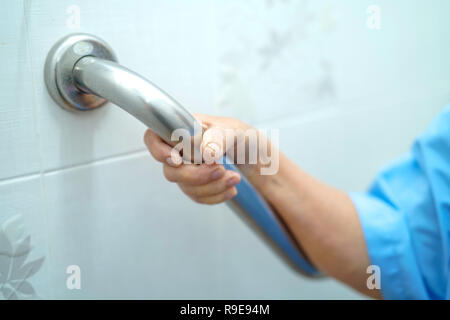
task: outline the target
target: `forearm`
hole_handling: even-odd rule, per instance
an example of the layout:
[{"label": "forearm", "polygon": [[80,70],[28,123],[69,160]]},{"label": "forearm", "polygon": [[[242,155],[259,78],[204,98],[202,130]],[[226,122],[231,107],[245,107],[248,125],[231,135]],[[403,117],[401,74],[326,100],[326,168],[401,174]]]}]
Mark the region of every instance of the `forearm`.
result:
[{"label": "forearm", "polygon": [[[277,150],[267,137],[243,122],[230,118],[196,115],[196,117],[205,129],[202,138],[202,150],[205,161],[216,156],[222,157],[224,150],[230,159],[234,153],[234,159],[241,171],[262,194],[280,215],[313,264],[325,273],[346,283],[358,290],[372,296],[377,296],[377,292],[368,290],[366,286],[367,277],[366,270],[370,263],[362,230],[356,210],[352,202],[346,194],[320,182],[303,171]],[[177,164],[172,159],[172,149],[148,129],[145,139],[147,145],[154,158],[164,163],[163,170],[167,180],[178,183],[183,192],[199,203],[211,204],[220,203],[233,197],[237,192],[236,186],[241,176],[232,170],[224,170],[223,166],[206,164],[193,166]],[[227,141],[233,141],[234,149],[228,148]],[[253,157],[257,149],[258,158]]]},{"label": "forearm", "polygon": [[380,293],[376,290],[368,290],[366,284],[367,276],[366,270],[370,263],[364,238],[357,212],[350,198],[343,192],[319,181],[303,171],[280,152],[279,163],[279,171],[276,175],[260,176],[254,175],[253,182],[265,197],[277,211],[314,265],[326,274],[335,278],[370,296],[380,298]]}]

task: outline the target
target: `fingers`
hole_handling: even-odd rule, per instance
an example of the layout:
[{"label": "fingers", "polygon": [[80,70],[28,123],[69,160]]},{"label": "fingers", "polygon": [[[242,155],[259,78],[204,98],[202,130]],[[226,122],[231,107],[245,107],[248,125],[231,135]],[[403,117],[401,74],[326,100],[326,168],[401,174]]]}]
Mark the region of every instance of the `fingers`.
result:
[{"label": "fingers", "polygon": [[183,192],[195,201],[200,203],[209,204],[215,204],[223,202],[237,195],[237,190],[235,186],[240,182],[240,175],[236,172],[226,169],[220,164],[213,163],[222,157],[223,153],[221,148],[224,140],[223,130],[215,128],[209,128],[203,137],[202,147],[206,150],[207,155],[204,163],[199,165],[193,164],[183,164],[182,158],[178,152],[164,141],[151,130],[147,130],[144,136],[145,143],[153,157],[158,161],[163,163],[163,169],[164,175],[168,181],[178,183]]},{"label": "fingers", "polygon": [[207,204],[211,205],[221,203],[228,200],[232,199],[233,197],[237,195],[237,191],[236,187],[231,187],[222,193],[215,195],[206,197],[198,198],[193,198],[193,200],[199,203]]},{"label": "fingers", "polygon": [[222,177],[225,173],[225,168],[221,165],[209,165],[203,164],[199,165],[191,164],[185,164],[178,167],[173,167],[169,165],[164,165],[163,169],[164,175],[168,181],[180,183],[193,186],[205,184],[218,179]]},{"label": "fingers", "polygon": [[240,174],[230,170],[226,171],[222,178],[212,181],[206,184],[200,185],[189,185],[185,183],[179,183],[180,188],[187,194],[192,197],[196,199],[201,198],[212,196],[222,193],[228,189],[237,185],[240,181]]},{"label": "fingers", "polygon": [[236,196],[237,192],[236,186],[241,180],[240,175],[236,172],[230,170],[226,170],[222,165],[208,165],[204,164],[200,165],[189,164],[185,164],[177,168],[164,164],[164,174],[166,179],[172,182],[177,182],[182,191],[193,200],[199,203],[208,204],[217,204],[228,200]]},{"label": "fingers", "polygon": [[[158,161],[163,163],[167,163],[172,166],[177,167],[182,164],[182,158],[177,150],[166,143],[156,134],[150,130],[146,130],[144,137],[144,141],[152,156]],[[224,144],[224,140],[223,129],[214,127],[205,131],[205,135],[204,133],[201,146],[202,150],[203,158],[206,164],[212,164],[218,161],[223,155],[222,147]]]},{"label": "fingers", "polygon": [[150,130],[146,130],[144,137],[144,141],[152,156],[158,161],[163,163],[167,163],[172,166],[176,167],[181,165],[182,161],[180,154],[174,149],[163,141],[160,137]]}]

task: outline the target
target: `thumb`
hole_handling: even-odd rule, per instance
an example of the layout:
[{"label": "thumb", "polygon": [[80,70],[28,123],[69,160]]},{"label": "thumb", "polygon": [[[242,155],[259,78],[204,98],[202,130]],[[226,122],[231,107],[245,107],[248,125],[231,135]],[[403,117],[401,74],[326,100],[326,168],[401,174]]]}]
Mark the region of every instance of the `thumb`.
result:
[{"label": "thumb", "polygon": [[201,147],[203,158],[206,164],[218,163],[223,156],[226,151],[225,147],[226,139],[226,133],[224,129],[219,127],[211,127],[204,132],[202,140]]}]

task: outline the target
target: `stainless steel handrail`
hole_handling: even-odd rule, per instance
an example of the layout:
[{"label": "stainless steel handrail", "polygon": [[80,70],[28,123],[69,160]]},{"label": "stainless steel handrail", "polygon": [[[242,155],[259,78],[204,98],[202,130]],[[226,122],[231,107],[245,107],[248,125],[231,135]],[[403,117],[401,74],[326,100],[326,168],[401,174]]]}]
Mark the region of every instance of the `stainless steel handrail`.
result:
[{"label": "stainless steel handrail", "polygon": [[[65,108],[83,110],[100,106],[107,100],[115,104],[134,116],[167,142],[172,145],[171,136],[173,131],[177,129],[184,129],[189,131],[193,137],[196,124],[195,118],[180,104],[150,81],[117,63],[114,55],[108,46],[99,38],[84,34],[76,34],[64,38],[55,45],[50,52],[46,62],[45,79],[50,93],[56,102]],[[245,177],[241,181],[236,187],[239,194],[227,203],[237,212],[243,215],[247,220],[276,250],[293,267],[304,274],[312,276],[320,274],[304,257],[299,247],[280,218]],[[224,166],[228,169],[240,172],[236,165],[223,162]],[[92,101],[96,102],[89,106]]]},{"label": "stainless steel handrail", "polygon": [[179,128],[186,129],[193,135],[195,119],[191,114],[165,92],[149,81],[132,71],[114,62],[94,57],[88,56],[80,59],[75,65],[73,69],[73,73],[75,82],[78,87],[83,90],[104,98],[109,101],[119,106],[142,122],[156,133],[164,140],[172,145],[171,136],[173,131]]}]

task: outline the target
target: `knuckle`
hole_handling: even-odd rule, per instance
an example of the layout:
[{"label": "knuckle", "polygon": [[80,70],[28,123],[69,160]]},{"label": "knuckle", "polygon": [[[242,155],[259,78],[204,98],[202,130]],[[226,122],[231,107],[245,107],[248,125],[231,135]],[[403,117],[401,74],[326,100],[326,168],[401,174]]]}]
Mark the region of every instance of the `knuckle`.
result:
[{"label": "knuckle", "polygon": [[154,156],[156,160],[163,162],[167,157],[163,149],[159,145],[155,145],[154,152],[153,156]]}]

